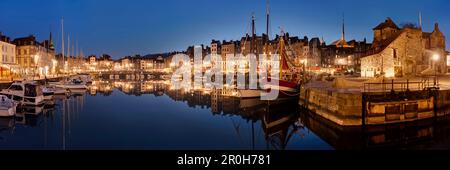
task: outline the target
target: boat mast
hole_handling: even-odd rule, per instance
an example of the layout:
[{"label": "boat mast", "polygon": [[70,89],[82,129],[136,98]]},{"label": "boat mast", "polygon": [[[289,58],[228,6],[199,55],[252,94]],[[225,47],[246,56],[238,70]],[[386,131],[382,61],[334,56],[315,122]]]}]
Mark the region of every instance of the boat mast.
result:
[{"label": "boat mast", "polygon": [[61,30],[62,37],[61,35],[62,39],[62,45],[61,49],[62,47],[62,51],[61,55],[62,53],[62,58],[63,68],[64,70],[64,64],[65,66],[64,62],[65,64],[64,57],[64,52],[65,54],[64,48],[65,44],[64,46],[64,18],[62,18],[61,21],[61,28],[62,32]]},{"label": "boat mast", "polygon": [[284,37],[285,36],[283,28],[281,28],[281,34],[279,41],[279,54],[280,58],[279,69],[279,77],[280,75],[279,79],[282,79],[282,75],[284,63],[284,58],[285,50],[284,52],[285,48]]},{"label": "boat mast", "polygon": [[266,3],[266,32],[267,40],[266,42],[270,41],[269,40],[269,36],[270,38],[269,33],[270,15],[270,11],[269,4],[269,0],[267,0]]},{"label": "boat mast", "polygon": [[266,59],[265,57],[266,61],[265,61],[266,63],[269,59],[269,44],[270,40],[269,31],[270,19],[270,15],[269,0],[267,0],[266,3],[266,38],[267,38],[265,42],[265,51]]},{"label": "boat mast", "polygon": [[253,12],[252,17],[252,37],[250,50],[252,51],[250,53],[256,54],[255,51],[254,47],[255,45],[255,41],[254,43],[256,35],[255,30],[255,17]]},{"label": "boat mast", "polygon": [[[69,62],[70,54],[70,34],[68,34],[68,46],[67,55],[68,59],[67,59]],[[67,71],[67,67],[65,61],[64,63],[64,71],[66,72]]]}]

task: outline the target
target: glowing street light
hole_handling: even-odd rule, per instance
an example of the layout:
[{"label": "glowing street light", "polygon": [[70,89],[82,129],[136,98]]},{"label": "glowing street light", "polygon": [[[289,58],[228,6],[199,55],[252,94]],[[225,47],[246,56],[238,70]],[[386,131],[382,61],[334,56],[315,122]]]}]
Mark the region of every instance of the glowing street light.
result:
[{"label": "glowing street light", "polygon": [[432,56],[432,60],[436,62],[436,60],[437,62],[440,58],[439,54],[435,54]]},{"label": "glowing street light", "polygon": [[438,85],[437,84],[437,62],[440,58],[439,54],[433,54],[432,59],[434,62],[434,71],[435,73],[434,86]]}]

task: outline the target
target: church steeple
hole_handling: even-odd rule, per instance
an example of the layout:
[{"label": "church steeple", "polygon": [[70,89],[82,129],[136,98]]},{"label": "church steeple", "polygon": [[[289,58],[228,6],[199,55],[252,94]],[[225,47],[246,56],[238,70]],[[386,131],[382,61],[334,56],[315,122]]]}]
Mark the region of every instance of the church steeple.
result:
[{"label": "church steeple", "polygon": [[343,48],[352,47],[348,44],[347,43],[345,39],[345,26],[344,13],[342,16],[342,31],[341,35],[342,34],[340,39],[332,43],[332,45],[336,45],[336,47]]}]

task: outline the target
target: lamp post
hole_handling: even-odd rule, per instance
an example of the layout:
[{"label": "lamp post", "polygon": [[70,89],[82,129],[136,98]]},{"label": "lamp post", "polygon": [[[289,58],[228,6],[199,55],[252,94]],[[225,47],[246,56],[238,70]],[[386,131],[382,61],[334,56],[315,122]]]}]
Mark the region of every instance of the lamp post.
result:
[{"label": "lamp post", "polygon": [[[37,71],[38,73],[38,68],[39,68],[38,64],[40,56],[39,55],[35,55],[34,58],[34,62],[35,66],[33,80],[35,78],[36,74]],[[37,78],[39,79],[40,77]],[[39,76],[39,72],[38,75]]]},{"label": "lamp post", "polygon": [[434,72],[435,76],[434,74],[435,77],[434,82],[434,86],[438,85],[437,84],[437,61],[438,61],[440,57],[439,54],[435,54],[432,56],[432,60],[434,61]]}]

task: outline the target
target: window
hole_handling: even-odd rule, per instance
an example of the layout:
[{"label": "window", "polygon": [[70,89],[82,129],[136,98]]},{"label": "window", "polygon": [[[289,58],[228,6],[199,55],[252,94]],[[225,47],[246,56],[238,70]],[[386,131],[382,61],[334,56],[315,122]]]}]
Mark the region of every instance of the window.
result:
[{"label": "window", "polygon": [[396,49],[393,49],[393,56],[396,60],[397,56]]},{"label": "window", "polygon": [[12,90],[16,90],[20,91],[24,89],[19,85],[12,85],[12,87],[11,85],[9,89]]}]

